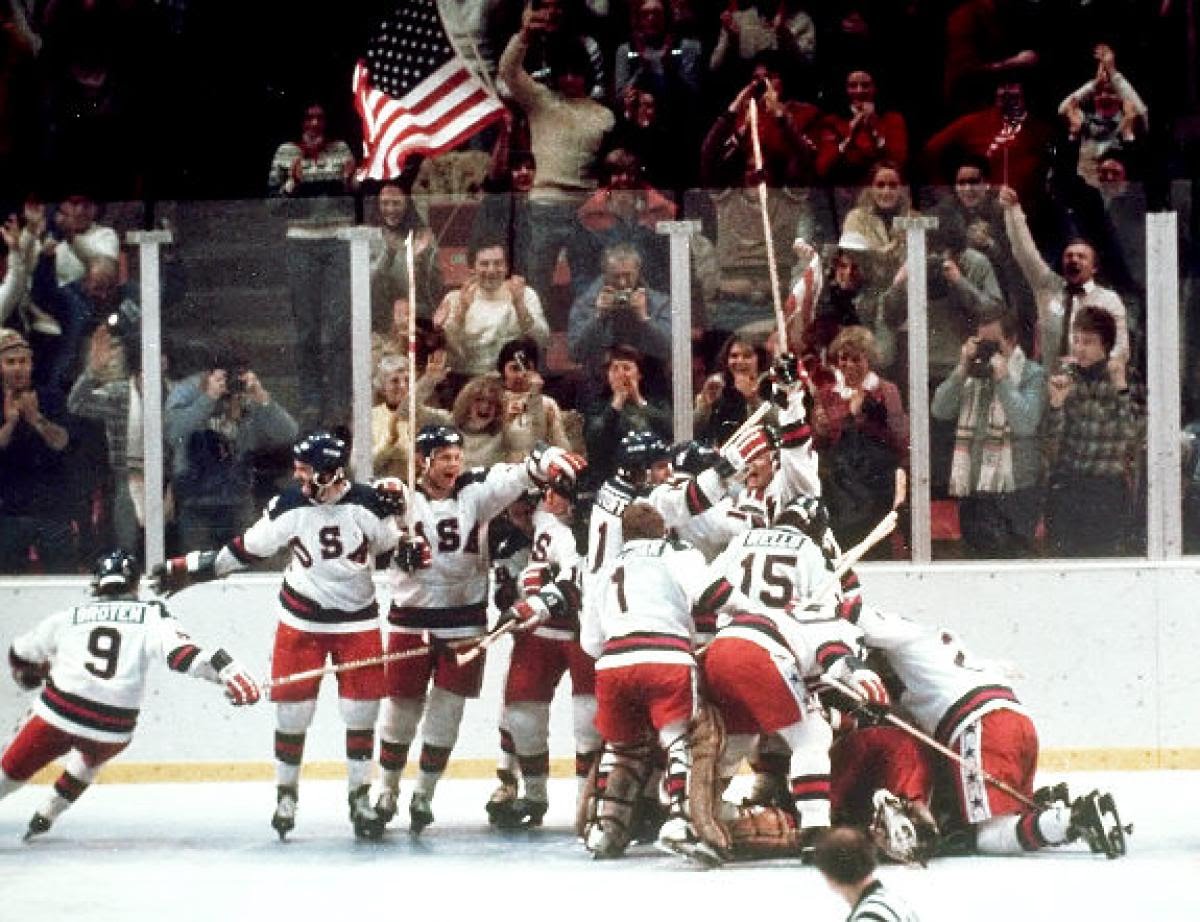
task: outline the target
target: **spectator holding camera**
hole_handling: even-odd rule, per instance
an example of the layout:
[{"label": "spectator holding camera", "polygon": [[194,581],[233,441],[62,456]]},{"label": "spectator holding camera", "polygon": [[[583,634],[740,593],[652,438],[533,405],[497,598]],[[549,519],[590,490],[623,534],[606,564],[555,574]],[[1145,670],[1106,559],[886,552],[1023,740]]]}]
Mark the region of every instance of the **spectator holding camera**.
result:
[{"label": "spectator holding camera", "polygon": [[956,423],[949,479],[949,493],[958,499],[960,527],[967,556],[975,558],[1019,558],[1032,556],[1034,536],[1040,510],[1041,445],[1039,432],[1046,406],[1046,373],[1042,366],[1027,357],[1018,343],[1019,323],[1015,313],[1005,310],[982,315],[973,333],[962,342],[958,365],[936,389],[930,408],[933,418]]},{"label": "spectator holding camera", "polygon": [[173,480],[177,505],[180,541],[186,550],[224,545],[248,526],[253,513],[254,454],[292,445],[300,431],[292,416],[272,398],[246,360],[231,350],[209,363],[209,367],[180,381],[171,391],[164,407],[164,432],[174,458]]},{"label": "spectator holding camera", "polygon": [[[999,283],[989,259],[968,245],[966,228],[963,222],[949,218],[927,234],[928,368],[931,381],[940,382],[958,363],[961,343],[978,318],[986,312],[1001,307],[1004,303]],[[890,288],[884,293],[881,306],[885,324],[898,331],[897,368],[906,368],[908,303],[907,286],[908,262],[900,266]]]},{"label": "spectator holding camera", "polygon": [[1088,306],[1079,311],[1072,326],[1070,352],[1059,371],[1048,378],[1048,411],[1045,434],[1045,448],[1049,466],[1049,485],[1046,514],[1047,534],[1050,554],[1061,557],[1107,557],[1134,550],[1127,545],[1146,424],[1144,405],[1131,389],[1126,355],[1116,348],[1118,326],[1114,317],[1102,308]]},{"label": "spectator holding camera", "polygon": [[572,305],[568,325],[568,340],[571,357],[584,366],[585,378],[584,384],[585,400],[599,395],[605,376],[603,356],[616,345],[631,345],[645,355],[665,363],[669,360],[671,347],[671,317],[669,300],[665,293],[647,288],[642,277],[642,257],[635,248],[624,242],[606,248],[602,257],[602,275],[588,286]]}]

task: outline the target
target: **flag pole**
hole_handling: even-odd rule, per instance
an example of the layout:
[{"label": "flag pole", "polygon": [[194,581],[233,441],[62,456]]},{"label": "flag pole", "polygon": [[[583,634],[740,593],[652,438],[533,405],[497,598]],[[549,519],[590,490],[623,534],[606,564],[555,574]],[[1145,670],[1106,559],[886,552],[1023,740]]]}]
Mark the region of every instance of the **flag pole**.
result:
[{"label": "flag pole", "polygon": [[409,491],[409,500],[406,504],[406,520],[410,537],[414,535],[416,479],[416,446],[415,441],[417,432],[416,369],[416,290],[414,266],[414,231],[410,228],[406,241],[406,268],[408,279],[407,343],[408,365],[408,409],[411,443],[408,447],[407,468]]}]

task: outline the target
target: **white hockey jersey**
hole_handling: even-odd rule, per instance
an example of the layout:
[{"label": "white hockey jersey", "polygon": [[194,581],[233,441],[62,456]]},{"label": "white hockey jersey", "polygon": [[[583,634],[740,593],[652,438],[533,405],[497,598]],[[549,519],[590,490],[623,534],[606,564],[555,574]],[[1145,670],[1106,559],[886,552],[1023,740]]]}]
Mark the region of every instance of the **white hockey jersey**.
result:
[{"label": "white hockey jersey", "polygon": [[587,612],[581,629],[581,642],[588,655],[599,658],[597,669],[651,662],[694,663],[691,653],[695,632],[692,610],[723,607],[732,595],[726,585],[722,592],[701,553],[688,545],[669,539],[627,541],[619,553],[596,576],[596,598]]},{"label": "white hockey jersey", "polygon": [[[520,580],[524,595],[532,594],[548,582],[564,580],[578,584],[584,562],[578,551],[574,534],[569,526],[556,515],[539,508],[533,515],[534,536],[528,565]],[[571,641],[577,637],[578,612],[555,614],[548,622],[534,629],[534,634],[550,639]]]},{"label": "white hockey jersey", "polygon": [[394,565],[389,569],[391,604],[388,619],[389,630],[416,634],[428,630],[445,639],[478,636],[487,630],[488,567],[485,525],[524,493],[536,487],[523,464],[497,464],[487,469],[473,469],[461,475],[449,497],[435,501],[418,486],[414,500],[406,489],[406,500],[413,503],[416,534],[431,546],[431,566],[409,574]]},{"label": "white hockey jersey", "polygon": [[47,722],[67,732],[95,741],[117,743],[131,739],[137,721],[151,663],[165,660],[175,671],[188,672],[201,651],[159,601],[144,602],[133,599],[100,599],[53,614],[13,641],[12,650],[18,657],[32,663],[51,663],[50,675],[32,711]]},{"label": "white hockey jersey", "polygon": [[313,504],[296,485],[272,499],[261,518],[242,535],[223,547],[214,566],[218,576],[224,576],[287,547],[291,552],[279,597],[281,622],[297,629],[317,633],[346,633],[360,631],[379,620],[373,579],[374,557],[394,550],[401,534],[393,515],[380,503],[373,488],[356,482],[335,504]]},{"label": "white hockey jersey", "polygon": [[901,616],[882,612],[870,606],[863,606],[857,624],[863,632],[866,645],[884,652],[889,664],[905,687],[899,701],[923,730],[947,745],[956,739],[966,726],[988,712],[1003,709],[1025,712],[1002,669],[991,663],[974,659],[956,635],[949,631],[916,623]]},{"label": "white hockey jersey", "polygon": [[[859,651],[863,632],[837,615],[834,607],[837,582],[822,551],[805,535],[790,529],[757,528],[735,537],[711,568],[731,583],[745,599],[742,608],[721,616],[718,622],[719,637],[736,636],[760,644],[776,655],[792,655],[805,678],[818,678],[835,660]],[[806,611],[805,604],[820,595],[821,607]]]}]

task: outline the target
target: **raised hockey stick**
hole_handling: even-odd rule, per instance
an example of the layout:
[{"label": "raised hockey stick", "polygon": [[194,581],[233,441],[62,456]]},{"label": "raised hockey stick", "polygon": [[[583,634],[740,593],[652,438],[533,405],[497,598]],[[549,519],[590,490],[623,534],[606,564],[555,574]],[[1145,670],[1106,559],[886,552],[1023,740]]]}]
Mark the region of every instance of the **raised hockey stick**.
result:
[{"label": "raised hockey stick", "polygon": [[838,559],[834,569],[827,579],[806,602],[821,602],[839,587],[843,576],[854,566],[876,545],[893,532],[898,522],[898,513],[893,509],[858,543],[842,554]]},{"label": "raised hockey stick", "polygon": [[762,221],[775,318],[779,340],[780,355],[788,351],[786,327],[786,323],[781,295],[779,278],[768,206],[768,190],[767,181],[764,173],[758,121],[758,101],[751,96],[749,107],[752,146],[755,170],[758,175],[758,195]]},{"label": "raised hockey stick", "polygon": [[[273,688],[327,675],[376,666],[430,654],[434,648],[428,643],[424,646],[338,664],[332,664],[265,681],[259,684],[262,689]],[[449,642],[445,645],[454,648],[456,642]]]},{"label": "raised hockey stick", "polygon": [[409,428],[413,444],[409,446],[407,462],[408,489],[409,493],[406,503],[406,520],[407,532],[410,537],[415,534],[416,463],[415,441],[417,434],[416,363],[417,359],[416,318],[417,313],[414,246],[414,232],[410,229],[406,242],[406,265],[409,293],[409,306],[407,320],[407,344],[408,366],[407,373],[408,393],[407,397]]},{"label": "raised hockey stick", "polygon": [[[871,712],[966,769],[977,774],[984,782],[993,786],[1016,800],[1029,809],[1038,810],[1042,807],[1032,798],[991,774],[978,765],[971,764],[956,752],[890,711],[880,712],[873,709]],[[821,683],[864,705],[866,701],[857,691],[834,677],[824,675],[820,678]]]}]

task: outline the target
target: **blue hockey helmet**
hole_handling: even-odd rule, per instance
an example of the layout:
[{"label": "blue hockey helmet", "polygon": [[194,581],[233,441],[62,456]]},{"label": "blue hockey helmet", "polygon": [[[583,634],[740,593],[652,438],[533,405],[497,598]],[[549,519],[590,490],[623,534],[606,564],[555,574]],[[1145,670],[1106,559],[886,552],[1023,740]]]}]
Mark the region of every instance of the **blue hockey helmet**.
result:
[{"label": "blue hockey helmet", "polygon": [[137,559],[131,554],[121,549],[114,549],[97,560],[93,568],[93,576],[91,586],[93,594],[98,596],[135,594],[140,580],[140,573]]},{"label": "blue hockey helmet", "polygon": [[631,482],[639,482],[643,475],[653,464],[670,458],[670,448],[661,437],[651,430],[635,430],[624,434],[618,446],[616,456],[616,463],[618,474]]},{"label": "blue hockey helmet", "polygon": [[422,427],[417,434],[415,441],[416,453],[429,460],[437,449],[445,447],[463,447],[464,443],[463,435],[459,429],[453,426],[436,424],[430,424]]},{"label": "blue hockey helmet", "polygon": [[312,467],[313,475],[310,481],[305,481],[302,488],[311,501],[324,502],[329,495],[330,488],[347,478],[346,469],[350,461],[350,446],[347,439],[336,433],[324,429],[314,431],[304,436],[293,445],[293,456],[296,462]]}]

